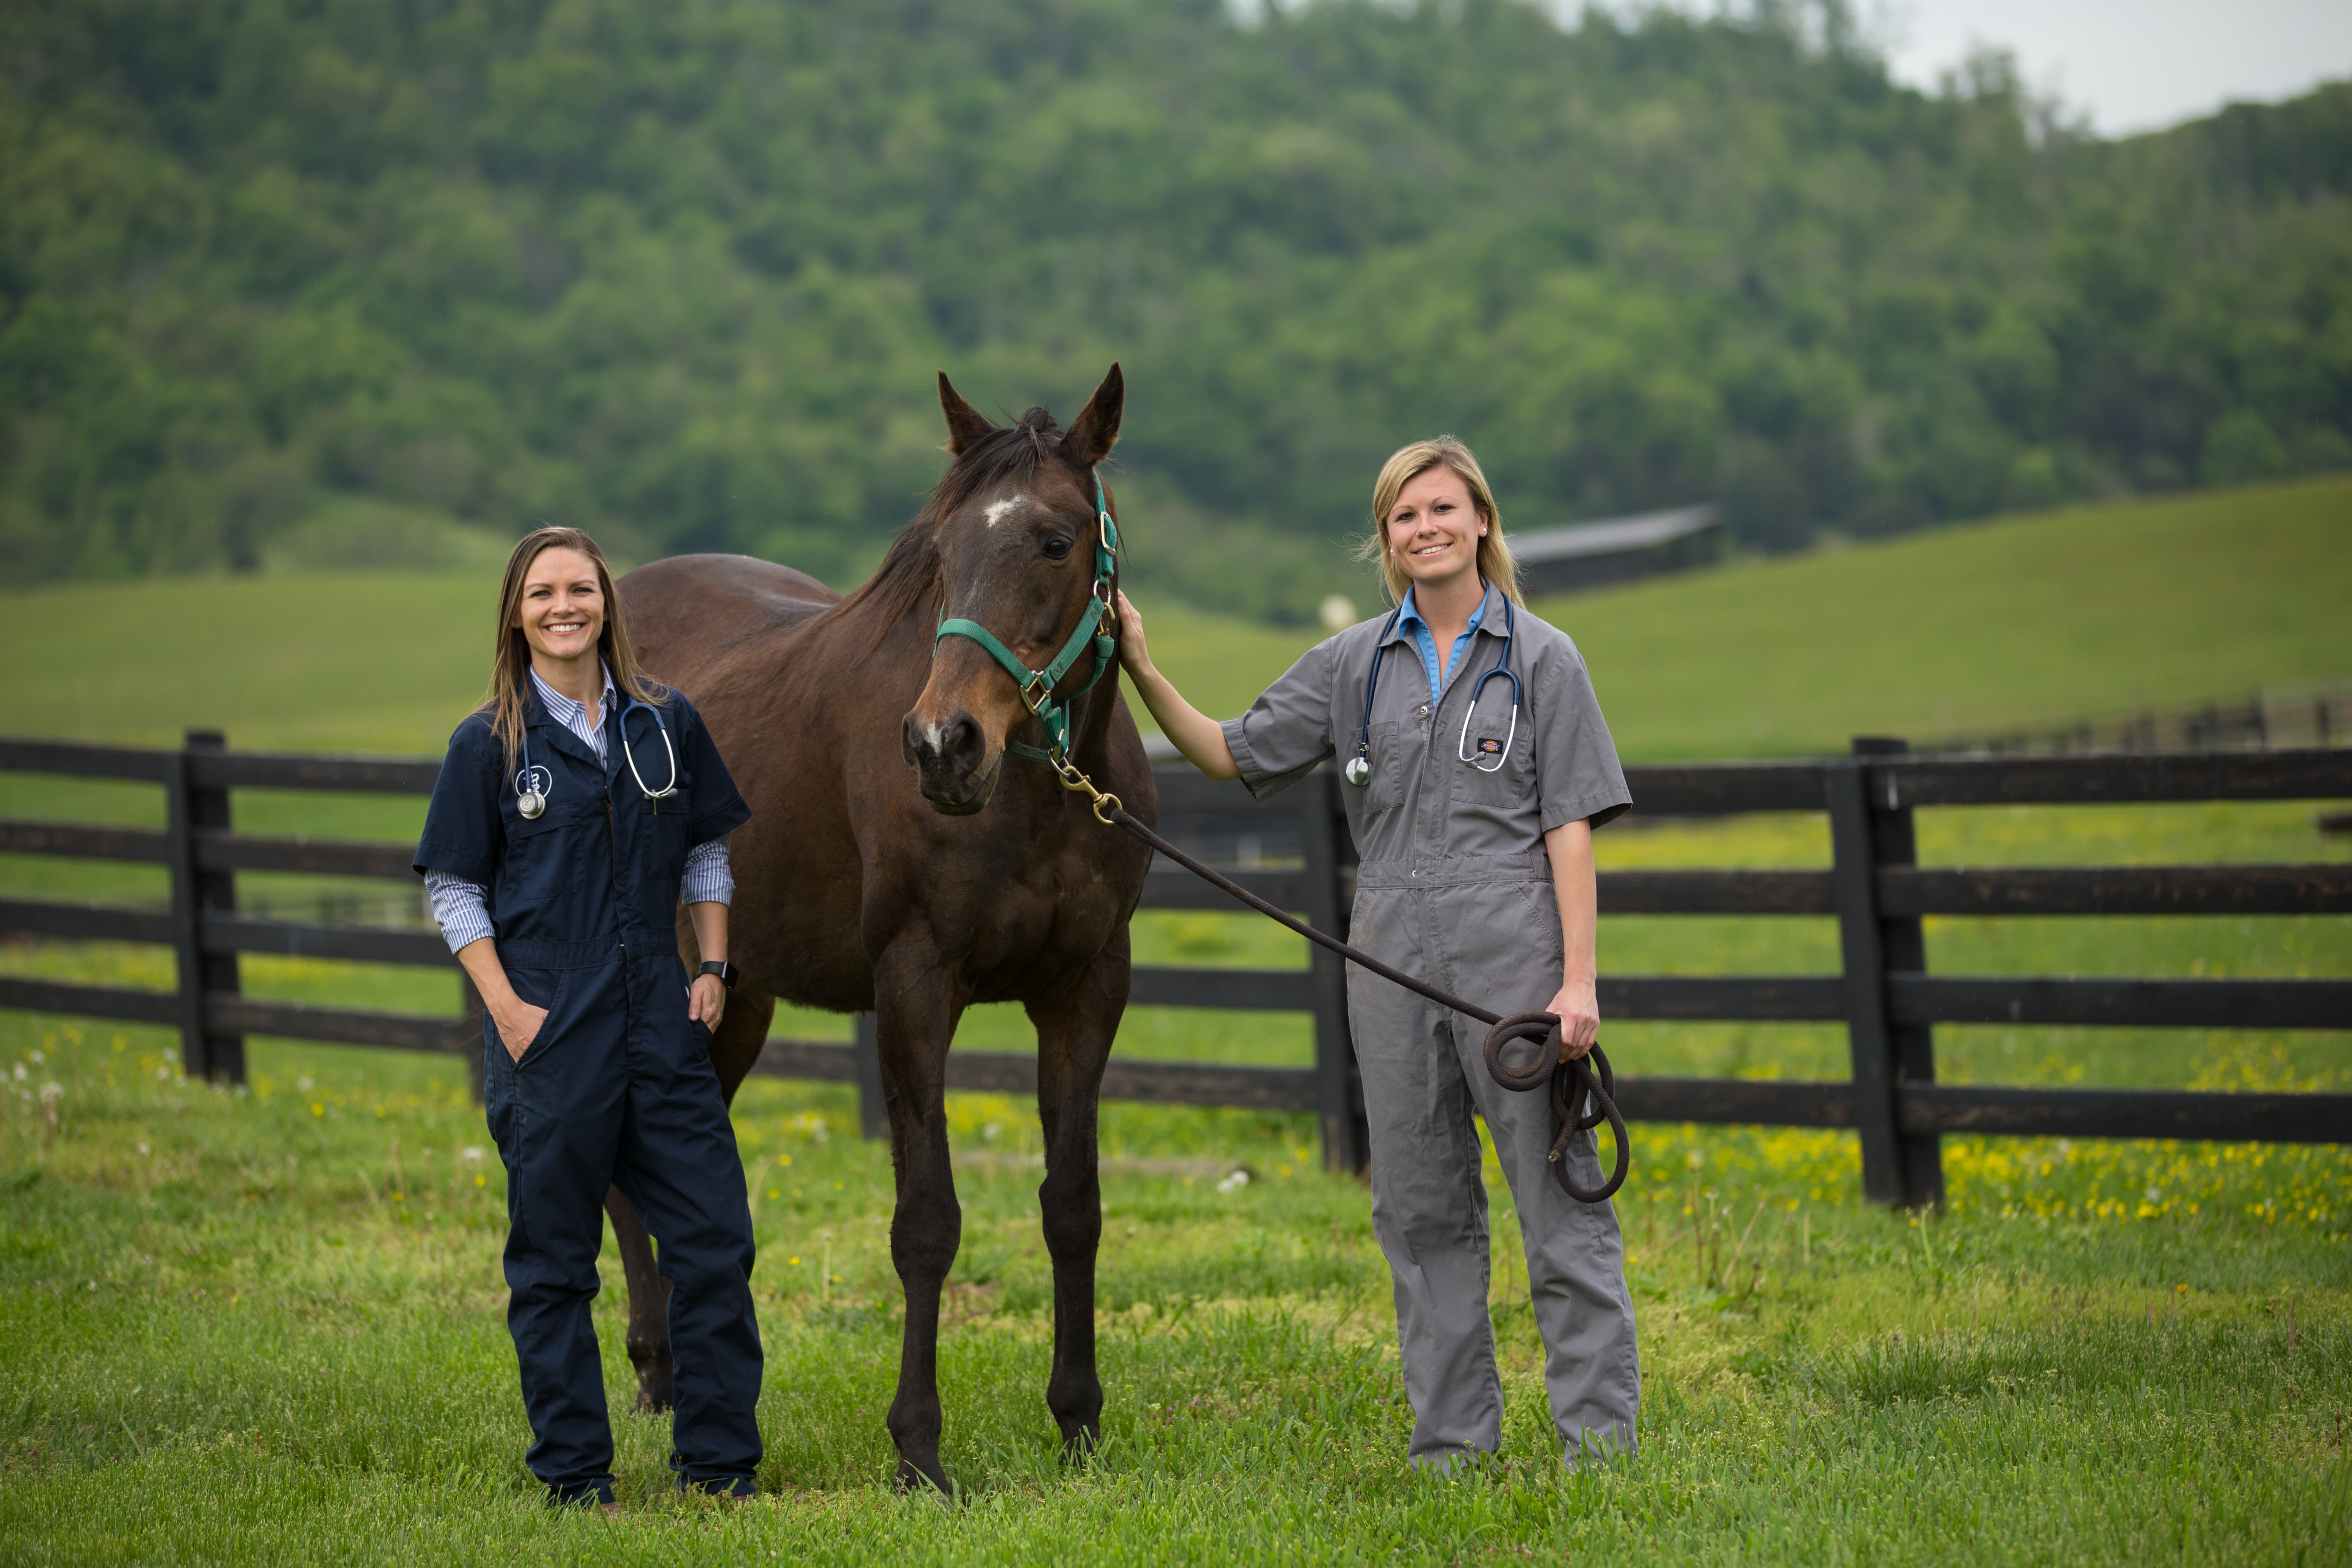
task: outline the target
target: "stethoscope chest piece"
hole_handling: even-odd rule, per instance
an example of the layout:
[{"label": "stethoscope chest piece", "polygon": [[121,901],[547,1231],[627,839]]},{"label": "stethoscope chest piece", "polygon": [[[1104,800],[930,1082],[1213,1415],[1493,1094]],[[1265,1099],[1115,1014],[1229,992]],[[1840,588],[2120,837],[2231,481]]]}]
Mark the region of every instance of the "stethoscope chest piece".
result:
[{"label": "stethoscope chest piece", "polygon": [[545,768],[529,763],[526,758],[526,764],[516,777],[517,811],[525,820],[535,820],[542,816],[547,806],[548,794],[553,781]]},{"label": "stethoscope chest piece", "polygon": [[1348,784],[1360,788],[1368,784],[1370,770],[1367,756],[1361,752],[1349,759],[1343,769],[1343,776]]}]

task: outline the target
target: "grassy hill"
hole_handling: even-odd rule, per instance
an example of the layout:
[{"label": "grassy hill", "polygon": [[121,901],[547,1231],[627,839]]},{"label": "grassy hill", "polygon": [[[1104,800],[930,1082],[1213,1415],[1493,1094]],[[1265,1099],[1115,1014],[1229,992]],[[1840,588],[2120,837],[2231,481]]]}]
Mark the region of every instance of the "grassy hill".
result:
[{"label": "grassy hill", "polygon": [[[1928,738],[2352,675],[2352,477],[2013,518],[1538,604],[1583,647],[1625,755],[1643,760],[1835,751],[1862,731]],[[0,704],[0,731],[158,744],[194,724],[221,727],[238,746],[434,752],[481,689],[494,574],[343,573],[64,586],[0,597],[0,658],[16,676]],[[1236,713],[1314,637],[1281,631],[1145,600],[1158,659],[1205,710]]]}]

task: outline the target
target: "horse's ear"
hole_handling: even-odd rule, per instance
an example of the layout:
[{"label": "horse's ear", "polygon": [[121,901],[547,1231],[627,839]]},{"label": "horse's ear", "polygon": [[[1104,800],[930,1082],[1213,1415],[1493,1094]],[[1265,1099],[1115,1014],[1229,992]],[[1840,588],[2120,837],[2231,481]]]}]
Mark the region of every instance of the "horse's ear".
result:
[{"label": "horse's ear", "polygon": [[952,385],[946,373],[942,370],[938,376],[939,394],[949,433],[949,449],[951,455],[960,455],[973,442],[996,427],[963,398]]},{"label": "horse's ear", "polygon": [[1062,457],[1077,468],[1092,468],[1108,456],[1118,439],[1123,410],[1124,383],[1120,366],[1115,362],[1064,437],[1061,446]]}]

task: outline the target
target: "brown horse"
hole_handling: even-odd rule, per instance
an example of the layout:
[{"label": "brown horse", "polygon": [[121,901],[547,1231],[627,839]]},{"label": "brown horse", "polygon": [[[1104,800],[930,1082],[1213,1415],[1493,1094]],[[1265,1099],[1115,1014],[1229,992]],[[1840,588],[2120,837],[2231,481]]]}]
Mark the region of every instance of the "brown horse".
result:
[{"label": "brown horse", "polygon": [[[712,1058],[730,1099],[761,1051],[776,1000],[876,1016],[898,1188],[890,1246],[907,1304],[898,1386],[887,1420],[899,1454],[899,1482],[945,1488],[936,1367],[940,1292],[961,1231],[943,1109],[946,1054],[961,1015],[972,1003],[1021,1000],[1036,1031],[1046,1174],[1038,1193],[1054,1274],[1055,1345],[1046,1400],[1069,1451],[1097,1441],[1102,1396],[1095,1358],[1095,1262],[1100,1230],[1097,1141],[1098,1086],[1129,990],[1129,918],[1141,892],[1149,852],[1097,821],[1044,764],[1007,754],[1008,741],[1043,742],[1012,678],[970,638],[933,639],[943,617],[975,620],[1034,668],[1048,664],[1076,626],[1094,585],[1096,468],[1118,438],[1124,382],[1115,364],[1066,434],[1038,407],[1007,428],[992,425],[940,376],[951,466],[871,580],[844,600],[801,573],[745,556],[703,555],[661,560],[627,574],[618,587],[645,667],[698,704],[752,812],[732,838],[731,957],[744,975],[713,1038]],[[1071,760],[1148,821],[1157,816],[1150,770],[1113,669],[1073,705]],[[665,1298],[642,1224],[616,1192],[608,1195],[631,1294],[630,1352],[640,1375],[640,1407],[667,1406],[671,1390]],[[1055,689],[1072,694],[1097,672],[1088,650]]]}]

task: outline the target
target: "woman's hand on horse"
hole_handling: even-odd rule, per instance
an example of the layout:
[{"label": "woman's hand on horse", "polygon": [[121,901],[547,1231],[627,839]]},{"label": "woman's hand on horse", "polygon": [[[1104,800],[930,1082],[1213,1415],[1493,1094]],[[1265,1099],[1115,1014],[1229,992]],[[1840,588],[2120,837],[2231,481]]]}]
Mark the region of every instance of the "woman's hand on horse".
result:
[{"label": "woman's hand on horse", "polygon": [[495,1012],[492,1016],[501,1041],[509,1052],[510,1058],[518,1062],[534,1042],[548,1016],[547,1009],[530,1005],[517,997],[509,1005]]},{"label": "woman's hand on horse", "polygon": [[1141,617],[1122,590],[1116,595],[1117,640],[1120,660],[1131,677],[1138,678],[1151,668]]},{"label": "woman's hand on horse", "polygon": [[1599,1024],[1596,983],[1591,979],[1570,980],[1562,985],[1547,1008],[1560,1019],[1564,1059],[1579,1059],[1589,1054],[1597,1040]]},{"label": "woman's hand on horse", "polygon": [[723,1016],[726,999],[726,989],[717,974],[698,974],[689,985],[689,1019],[715,1030]]}]

